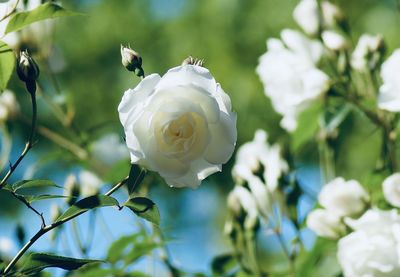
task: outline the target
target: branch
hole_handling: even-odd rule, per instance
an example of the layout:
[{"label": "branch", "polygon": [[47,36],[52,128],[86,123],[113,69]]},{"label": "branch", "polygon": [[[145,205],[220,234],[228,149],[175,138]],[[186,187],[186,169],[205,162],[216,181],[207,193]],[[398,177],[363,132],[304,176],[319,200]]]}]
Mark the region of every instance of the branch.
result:
[{"label": "branch", "polygon": [[[49,225],[44,226],[26,243],[11,261],[4,270],[3,274],[5,275],[10,272],[10,271],[15,265],[19,260],[35,242],[45,234],[50,231],[63,224],[79,216],[80,215],[85,213],[86,211],[84,211],[84,210],[71,217],[67,218],[63,220],[57,221]],[[106,193],[104,195],[109,196],[125,184],[128,179],[128,177],[127,177],[118,183]]]}]

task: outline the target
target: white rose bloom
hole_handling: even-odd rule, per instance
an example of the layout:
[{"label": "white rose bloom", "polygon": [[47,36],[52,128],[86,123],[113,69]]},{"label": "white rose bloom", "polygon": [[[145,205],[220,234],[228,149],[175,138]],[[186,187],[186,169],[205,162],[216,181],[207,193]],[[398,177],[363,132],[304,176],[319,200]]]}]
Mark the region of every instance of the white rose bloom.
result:
[{"label": "white rose bloom", "polygon": [[368,70],[375,67],[377,63],[380,56],[378,52],[383,45],[383,39],[381,35],[375,35],[363,34],[360,38],[352,54],[351,59],[351,66],[355,69],[362,72]]},{"label": "white rose bloom", "polygon": [[262,173],[265,181],[270,191],[274,191],[278,185],[278,180],[284,173],[288,171],[288,166],[285,160],[282,159],[279,145],[270,146],[267,141],[267,133],[263,130],[258,129],[255,133],[253,141],[243,144],[238,150],[236,156],[236,161],[232,171],[233,177],[239,180],[244,180],[249,181],[259,169],[260,171],[262,165],[264,170]]},{"label": "white rose bloom", "polygon": [[333,51],[338,51],[346,49],[348,45],[346,38],[341,34],[335,31],[327,30],[329,31],[324,31],[322,34],[322,39],[324,43],[327,48]]},{"label": "white rose bloom", "polygon": [[308,228],[315,232],[319,236],[334,239],[339,238],[345,231],[345,225],[341,221],[341,217],[336,214],[324,209],[315,209],[308,214],[306,222]]},{"label": "white rose bloom", "polygon": [[385,179],[383,183],[383,190],[384,196],[387,202],[393,206],[398,207],[400,207],[400,173],[395,173]]},{"label": "white rose bloom", "polygon": [[229,160],[234,150],[237,135],[236,126],[236,114],[232,112],[230,99],[206,68],[194,65],[185,65],[170,69],[162,78],[157,74],[150,75],[143,79],[137,87],[126,91],[118,108],[120,119],[125,131],[127,145],[130,151],[132,163],[137,163],[160,174],[170,186],[181,187],[187,186],[195,188],[208,176],[221,170],[223,164]]},{"label": "white rose bloom", "polygon": [[84,170],[79,172],[78,177],[81,193],[82,196],[85,197],[92,196],[98,194],[103,183],[101,179],[96,175],[93,173],[89,171]]},{"label": "white rose bloom", "polygon": [[377,210],[368,210],[363,216],[356,220],[347,219],[346,223],[355,231],[340,239],[338,243],[338,251],[337,256],[340,264],[346,277],[381,277],[400,276],[400,222],[400,218],[396,210],[387,211]]},{"label": "white rose bloom", "polygon": [[4,90],[0,95],[0,124],[5,122],[10,118],[15,117],[15,116],[19,110],[19,105],[17,101],[14,93],[9,90]]},{"label": "white rose bloom", "polygon": [[382,65],[381,70],[381,75],[383,83],[379,90],[378,103],[378,107],[381,109],[393,112],[400,112],[400,79],[398,73],[400,70],[400,49],[396,49],[393,53]]},{"label": "white rose bloom", "polygon": [[310,40],[299,32],[291,30],[284,30],[281,34],[282,40],[274,39],[267,40],[268,51],[260,57],[256,71],[264,85],[265,93],[270,99],[275,110],[283,116],[281,126],[290,132],[294,131],[297,126],[297,118],[300,113],[309,106],[312,101],[316,99],[329,88],[329,78],[325,73],[316,68],[315,64],[318,62],[323,52],[323,48],[321,42]]},{"label": "white rose bloom", "polygon": [[94,157],[98,159],[108,165],[111,165],[117,162],[125,159],[129,159],[129,152],[127,148],[125,143],[121,142],[120,135],[113,133],[105,135],[98,140],[94,142],[91,148]]},{"label": "white rose bloom", "polygon": [[337,177],[323,187],[318,197],[320,204],[329,211],[335,213],[340,216],[348,216],[355,215],[363,211],[366,206],[366,203],[369,199],[369,195],[364,189],[357,181],[353,180],[345,181],[342,177]]},{"label": "white rose bloom", "polygon": [[315,35],[318,33],[320,26],[320,14],[317,0],[301,0],[294,10],[293,15],[294,19],[297,23],[307,34],[311,35]]},{"label": "white rose bloom", "polygon": [[258,219],[258,215],[257,204],[253,196],[250,191],[242,186],[236,186],[229,194],[227,200],[228,207],[233,211],[236,216],[240,215],[241,211],[244,211],[246,215],[245,223],[245,227],[251,229],[256,225]]},{"label": "white rose bloom", "polygon": [[2,255],[6,256],[10,256],[12,251],[13,251],[15,246],[14,245],[13,241],[6,237],[0,237],[0,256]]}]

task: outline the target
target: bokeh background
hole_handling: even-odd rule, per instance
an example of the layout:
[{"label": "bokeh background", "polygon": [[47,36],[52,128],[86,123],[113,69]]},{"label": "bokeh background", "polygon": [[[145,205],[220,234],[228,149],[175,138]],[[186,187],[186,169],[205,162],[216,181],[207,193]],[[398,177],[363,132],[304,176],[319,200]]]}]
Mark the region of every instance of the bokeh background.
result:
[{"label": "bokeh background", "polygon": [[[42,70],[41,81],[51,97],[65,101],[75,108],[74,124],[82,133],[74,142],[85,148],[90,148],[90,143],[106,133],[113,132],[123,136],[123,131],[118,119],[117,107],[124,91],[138,83],[139,79],[124,69],[120,61],[120,44],[129,45],[141,54],[146,74],[155,72],[163,74],[170,68],[178,65],[189,55],[205,60],[205,65],[231,97],[233,106],[238,115],[238,146],[252,139],[255,130],[261,128],[268,132],[270,142],[286,143],[290,138],[279,126],[280,117],[273,111],[255,71],[259,56],[266,51],[266,38],[278,37],[283,28],[298,28],[292,18],[292,11],[298,1],[292,0],[113,0],[69,0],[61,2],[65,8],[81,12],[86,15],[59,19],[56,24],[50,65],[41,65]],[[156,202],[161,211],[162,229],[167,237],[172,258],[176,265],[190,272],[210,272],[210,262],[215,255],[229,251],[231,245],[222,233],[226,214],[225,203],[226,194],[233,186],[230,171],[234,158],[223,169],[223,172],[209,177],[198,190],[169,188],[156,176],[151,177],[150,197]],[[354,113],[341,127],[337,143],[336,172],[342,176],[361,180],[374,169],[379,152],[380,135],[368,121],[360,115]],[[341,7],[349,18],[354,44],[361,33],[382,34],[387,44],[388,53],[400,46],[400,16],[397,0],[332,1]],[[91,158],[79,161],[75,157],[39,134],[37,144],[13,177],[14,181],[32,175],[32,166],[40,164],[34,174],[34,178],[49,178],[63,185],[66,174],[85,168],[93,169]],[[78,222],[84,237],[94,231],[94,243],[89,257],[102,257],[109,244],[120,235],[134,232],[138,227],[138,221],[127,211],[104,209],[98,213],[95,225],[90,225],[90,215],[83,216]],[[26,226],[27,237],[39,228],[39,220],[5,193],[0,191],[0,236],[6,236],[14,239],[15,245],[12,251],[16,253],[18,245],[15,235],[16,222]],[[304,188],[308,191],[299,207],[303,215],[311,207],[321,184],[315,143],[310,142],[294,155]],[[40,240],[34,249],[48,251],[58,249],[58,253],[80,256],[72,241],[73,237],[67,225],[65,243],[49,244],[46,238]],[[53,117],[43,99],[39,98],[39,123],[52,129],[68,138],[71,133]],[[11,161],[17,157],[29,130],[27,126],[18,121],[8,125],[13,141]],[[95,172],[107,182],[121,178],[128,173],[127,161],[113,166],[94,167]],[[273,237],[261,233],[260,244],[266,255],[276,254],[265,259],[265,263],[271,263],[280,258],[279,247]],[[20,102],[22,115],[30,116],[29,99],[15,75],[10,84]],[[46,66],[57,69],[54,75],[61,93],[55,91]],[[150,258],[138,266],[150,271],[159,269]],[[310,249],[314,241],[312,233],[306,230],[303,235]],[[50,201],[35,205],[49,215]],[[292,234],[288,231],[284,234],[289,244]],[[351,134],[347,134],[346,130],[352,130]]]}]

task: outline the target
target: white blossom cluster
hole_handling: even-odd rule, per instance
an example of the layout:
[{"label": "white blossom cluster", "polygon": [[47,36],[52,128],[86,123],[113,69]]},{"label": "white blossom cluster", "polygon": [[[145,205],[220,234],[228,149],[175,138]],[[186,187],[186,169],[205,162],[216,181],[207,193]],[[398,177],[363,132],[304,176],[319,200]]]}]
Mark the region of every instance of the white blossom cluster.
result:
[{"label": "white blossom cluster", "polygon": [[346,181],[340,176],[324,186],[319,195],[318,200],[322,208],[318,208],[309,213],[307,220],[307,226],[319,236],[332,239],[338,239],[338,246],[337,257],[345,276],[351,277],[360,276],[398,276],[400,272],[400,215],[396,208],[400,208],[400,173],[395,173],[385,179],[382,184],[383,194],[387,203],[394,208],[385,210],[370,206],[370,197],[361,184],[354,180]]}]

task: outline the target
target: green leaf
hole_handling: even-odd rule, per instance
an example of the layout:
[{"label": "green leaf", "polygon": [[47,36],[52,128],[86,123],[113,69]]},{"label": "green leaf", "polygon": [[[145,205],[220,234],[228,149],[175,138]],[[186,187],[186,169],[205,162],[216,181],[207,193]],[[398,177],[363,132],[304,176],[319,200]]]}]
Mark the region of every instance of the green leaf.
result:
[{"label": "green leaf", "polygon": [[140,258],[148,254],[153,250],[159,247],[161,245],[160,244],[153,241],[148,238],[143,241],[136,243],[131,250],[124,258],[125,265],[129,265],[134,263],[135,262]]},{"label": "green leaf", "polygon": [[8,45],[1,41],[0,42],[0,92],[4,90],[7,86],[9,80],[14,70],[15,62],[15,56],[12,50]]},{"label": "green leaf", "polygon": [[228,253],[227,254],[223,254],[218,256],[214,258],[211,264],[213,275],[218,276],[229,276],[229,273],[233,273],[232,272],[237,265],[237,263],[236,259],[233,254]]},{"label": "green leaf", "polygon": [[56,18],[60,17],[81,15],[80,13],[69,11],[63,8],[56,4],[52,3],[45,3],[34,9],[30,11],[16,13],[11,17],[9,22],[6,28],[5,34],[15,31],[17,31],[28,25],[41,20]]},{"label": "green leaf", "polygon": [[124,205],[130,209],[137,215],[156,225],[160,225],[160,216],[159,211],[157,207],[153,201],[147,198],[143,197],[136,197],[128,200]]},{"label": "green leaf", "polygon": [[110,206],[119,206],[119,205],[118,201],[114,198],[109,196],[103,195],[95,195],[83,199],[75,203],[60,216],[56,221],[57,222],[70,219],[83,212],[96,208]]},{"label": "green leaf", "polygon": [[132,164],[132,166],[131,166],[128,179],[126,183],[128,188],[129,195],[131,196],[135,191],[135,190],[138,186],[143,180],[145,176],[146,172],[146,171],[136,164]]},{"label": "green leaf", "polygon": [[297,152],[303,145],[314,137],[316,133],[319,128],[319,116],[323,110],[322,103],[316,101],[316,103],[301,113],[298,120],[298,126],[294,132],[291,136],[292,140],[292,146],[294,151]]},{"label": "green leaf", "polygon": [[68,257],[58,256],[52,254],[44,253],[32,253],[26,260],[21,269],[20,273],[25,274],[34,274],[39,272],[46,268],[53,267],[60,268],[66,270],[73,270],[77,269],[86,264],[92,263],[103,262],[99,260],[81,259],[77,259]]},{"label": "green leaf", "polygon": [[42,195],[36,195],[38,196],[32,195],[24,195],[23,197],[30,203],[36,202],[37,201],[50,199],[63,198],[68,198],[68,196],[60,195],[54,195],[44,194]]},{"label": "green leaf", "polygon": [[142,232],[127,236],[123,236],[114,242],[113,242],[108,251],[107,260],[107,261],[111,263],[115,263],[122,258],[125,254],[125,250],[132,244],[136,243],[136,242],[139,237],[144,235]]},{"label": "green leaf", "polygon": [[61,188],[63,187],[59,186],[52,181],[48,180],[41,180],[37,179],[39,180],[23,180],[16,183],[12,185],[12,187],[15,192],[21,189],[33,188],[44,187],[54,187]]}]

